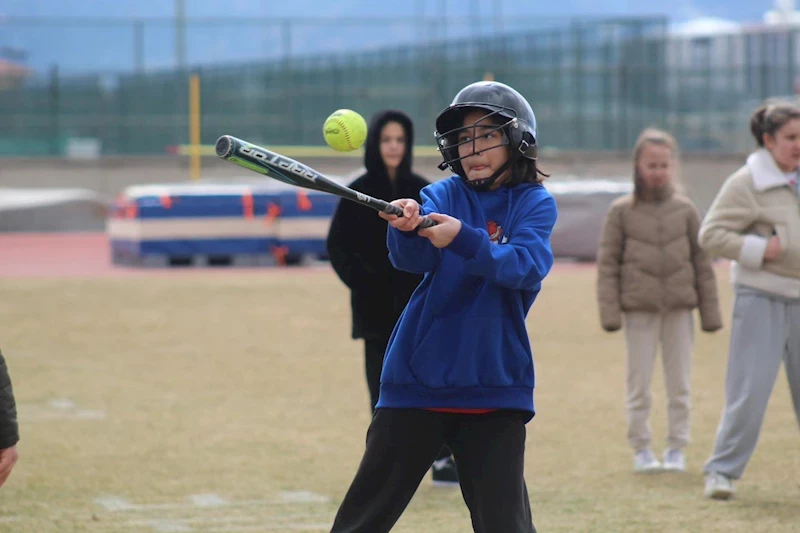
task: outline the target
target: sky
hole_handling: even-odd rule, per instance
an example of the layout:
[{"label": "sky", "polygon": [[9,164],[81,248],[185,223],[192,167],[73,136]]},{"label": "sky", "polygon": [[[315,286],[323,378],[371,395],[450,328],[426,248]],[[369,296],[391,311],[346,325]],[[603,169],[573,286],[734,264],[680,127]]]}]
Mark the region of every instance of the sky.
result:
[{"label": "sky", "polygon": [[[762,0],[675,0],[671,2],[644,0],[572,0],[568,2],[528,0],[340,0],[325,2],[321,0],[263,1],[254,0],[0,0],[0,51],[24,51],[27,65],[41,75],[56,64],[62,72],[124,72],[139,68],[151,70],[174,68],[180,56],[173,19],[178,5],[183,1],[185,17],[201,21],[190,24],[186,32],[185,58],[189,65],[275,59],[288,50],[294,55],[372,49],[439,37],[453,38],[497,31],[528,30],[573,17],[616,17],[665,16],[675,23],[703,17],[723,18],[739,22],[759,22],[773,2]],[[428,17],[429,24],[420,26],[414,17]]]},{"label": "sky", "polygon": [[[703,16],[727,18],[738,20],[760,20],[765,11],[772,8],[773,2],[762,0],[677,0],[670,2],[647,0],[574,0],[562,3],[538,0],[410,0],[397,0],[389,2],[378,2],[374,0],[341,0],[326,2],[319,0],[294,0],[290,2],[280,2],[257,0],[183,0],[186,15],[198,17],[245,16],[256,13],[260,16],[291,17],[305,16],[322,17],[401,15],[411,16],[420,13],[432,15],[443,10],[452,15],[468,12],[476,8],[481,15],[492,15],[499,10],[505,17],[521,13],[525,16],[594,16],[607,14],[632,16],[647,15],[665,15],[678,20]],[[97,17],[172,17],[175,13],[175,7],[180,0],[4,0],[0,6],[0,12],[8,16]]]}]

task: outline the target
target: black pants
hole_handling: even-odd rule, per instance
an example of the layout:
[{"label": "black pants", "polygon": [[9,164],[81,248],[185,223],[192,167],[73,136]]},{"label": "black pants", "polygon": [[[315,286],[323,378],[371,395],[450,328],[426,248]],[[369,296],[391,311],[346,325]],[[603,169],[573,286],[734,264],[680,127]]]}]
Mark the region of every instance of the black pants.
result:
[{"label": "black pants", "polygon": [[364,340],[365,350],[365,364],[366,378],[370,396],[371,407],[374,412],[379,396],[381,372],[388,343],[388,337],[386,338],[373,338]]},{"label": "black pants", "polygon": [[504,410],[482,415],[455,414],[405,409],[377,409],[368,431],[366,450],[356,475],[339,509],[331,533],[381,533],[390,531],[410,501],[431,464],[445,443],[452,449],[457,465],[462,493],[471,515],[475,533],[535,533],[523,471],[527,414]]},{"label": "black pants", "polygon": [[[389,338],[375,338],[365,339],[365,368],[366,378],[370,396],[371,408],[374,413],[379,397],[381,373]],[[449,457],[453,454],[447,446],[443,446],[435,459],[440,459]]]}]

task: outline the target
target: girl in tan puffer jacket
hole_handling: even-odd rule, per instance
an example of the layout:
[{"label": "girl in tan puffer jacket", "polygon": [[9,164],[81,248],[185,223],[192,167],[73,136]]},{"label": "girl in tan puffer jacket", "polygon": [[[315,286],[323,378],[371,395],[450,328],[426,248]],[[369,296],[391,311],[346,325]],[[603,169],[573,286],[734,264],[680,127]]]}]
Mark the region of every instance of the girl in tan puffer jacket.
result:
[{"label": "girl in tan puffer jacket", "polygon": [[[676,141],[668,133],[655,129],[645,129],[634,147],[634,192],[613,202],[607,213],[597,260],[598,275],[597,290],[601,324],[606,331],[617,331],[624,325],[627,350],[626,406],[628,421],[628,441],[634,452],[634,471],[651,472],[663,469],[685,470],[684,448],[689,442],[690,381],[691,358],[694,336],[693,309],[699,307],[702,329],[710,333],[722,327],[717,294],[716,278],[710,260],[698,245],[697,238],[701,216],[691,200],[675,192],[674,177],[678,153]],[[668,436],[662,464],[652,452],[649,416],[652,402],[651,381],[659,344],[661,348],[668,403]]]}]

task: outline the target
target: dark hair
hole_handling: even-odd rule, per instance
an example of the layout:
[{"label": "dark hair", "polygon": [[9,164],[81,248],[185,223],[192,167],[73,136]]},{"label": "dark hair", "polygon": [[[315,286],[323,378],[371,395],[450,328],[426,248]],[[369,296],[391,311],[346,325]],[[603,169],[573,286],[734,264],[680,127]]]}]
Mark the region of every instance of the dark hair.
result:
[{"label": "dark hair", "polygon": [[[509,178],[503,183],[505,186],[512,187],[522,183],[530,183],[541,184],[549,175],[538,168],[538,159],[532,159],[523,155],[518,153],[516,159],[511,167],[511,172]],[[493,115],[490,119],[490,123],[501,127],[505,122],[499,117]],[[510,145],[506,145],[507,153],[511,158],[513,149]],[[503,134],[508,139],[511,135],[504,129]]]},{"label": "dark hair", "polygon": [[751,116],[750,121],[750,130],[756,141],[758,147],[765,147],[764,136],[767,135],[773,136],[786,124],[790,121],[796,119],[800,119],[800,108],[793,104],[789,103],[778,103],[776,104],[765,104],[756,109]]},{"label": "dark hair", "polygon": [[545,178],[551,176],[539,169],[536,160],[518,156],[512,167],[511,178],[509,182],[510,187],[521,183],[534,183],[541,184]]}]

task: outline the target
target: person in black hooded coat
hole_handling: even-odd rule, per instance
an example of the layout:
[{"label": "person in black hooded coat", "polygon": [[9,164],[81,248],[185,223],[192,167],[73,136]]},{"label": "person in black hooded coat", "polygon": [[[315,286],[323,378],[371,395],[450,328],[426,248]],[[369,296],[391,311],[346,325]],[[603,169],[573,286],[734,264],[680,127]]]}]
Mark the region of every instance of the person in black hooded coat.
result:
[{"label": "person in black hooded coat", "polygon": [[[395,269],[389,259],[387,244],[388,223],[377,215],[374,210],[353,202],[341,200],[333,216],[327,239],[327,251],[334,270],[351,292],[352,326],[352,338],[364,338],[366,378],[373,412],[378,401],[382,367],[387,346],[394,327],[422,276]],[[370,121],[364,157],[366,172],[349,185],[354,190],[388,201],[403,198],[412,198],[421,202],[420,190],[430,183],[412,171],[413,126],[409,117],[399,110],[385,110],[375,114]],[[451,450],[445,446],[432,466],[433,484],[444,486],[458,486],[458,477]]]},{"label": "person in black hooded coat", "polygon": [[[381,370],[387,344],[396,323],[422,276],[395,269],[390,262],[386,242],[388,224],[371,209],[350,201],[341,200],[333,217],[327,239],[327,250],[332,265],[338,276],[351,291],[352,327],[352,338],[365,340],[365,371],[373,411],[378,400]],[[420,190],[430,183],[412,171],[413,125],[408,116],[397,110],[385,110],[374,115],[369,125],[364,158],[366,172],[349,185],[352,189],[386,201],[402,198],[420,199]]]},{"label": "person in black hooded coat", "polygon": [[19,440],[19,435],[16,405],[11,382],[5,360],[0,350],[0,488],[4,484],[16,462],[18,457],[16,445]]}]

